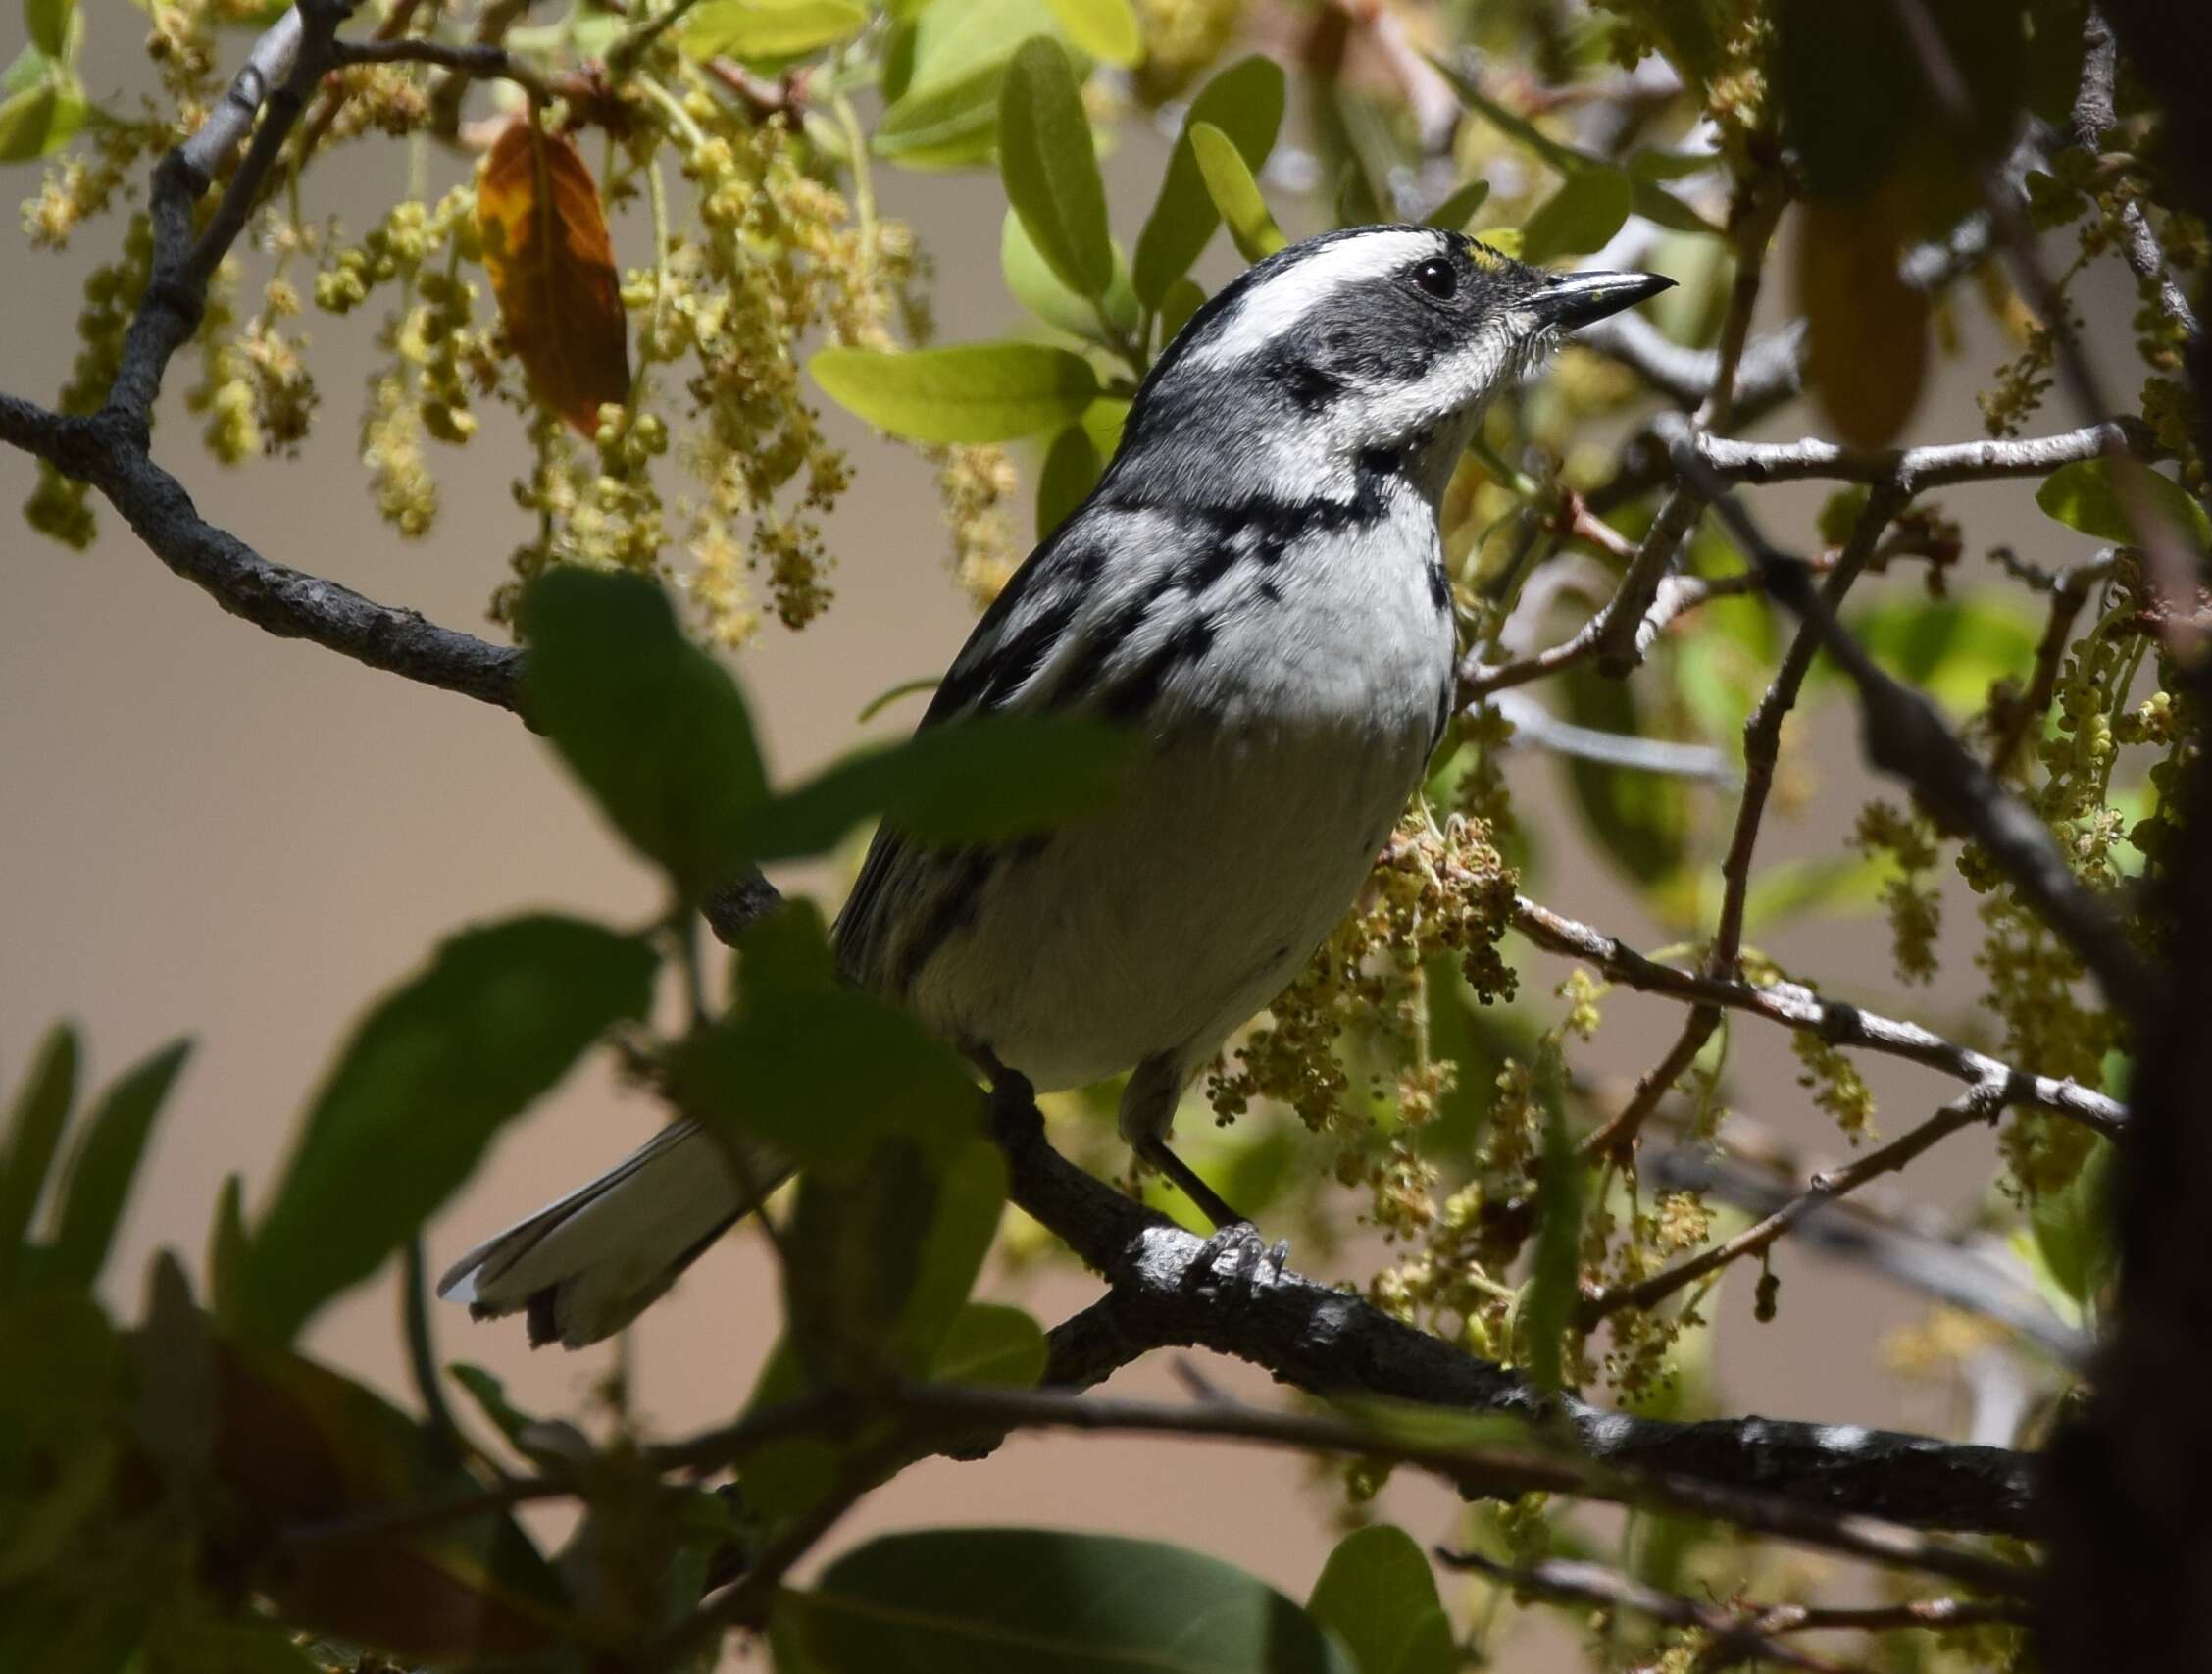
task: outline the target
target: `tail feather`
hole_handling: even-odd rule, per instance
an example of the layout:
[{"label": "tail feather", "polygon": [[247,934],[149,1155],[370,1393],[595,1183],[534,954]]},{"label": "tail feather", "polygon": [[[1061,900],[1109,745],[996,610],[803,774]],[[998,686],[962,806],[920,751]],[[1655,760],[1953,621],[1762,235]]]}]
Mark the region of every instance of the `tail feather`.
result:
[{"label": "tail feather", "polygon": [[742,1182],[729,1157],[694,1124],[675,1123],[607,1173],[473,1249],[446,1272],[436,1287],[439,1296],[467,1304],[478,1319],[526,1312],[532,1345],[555,1340],[574,1349],[615,1334],[669,1289],[688,1265],[789,1172],[765,1157],[752,1158]]}]

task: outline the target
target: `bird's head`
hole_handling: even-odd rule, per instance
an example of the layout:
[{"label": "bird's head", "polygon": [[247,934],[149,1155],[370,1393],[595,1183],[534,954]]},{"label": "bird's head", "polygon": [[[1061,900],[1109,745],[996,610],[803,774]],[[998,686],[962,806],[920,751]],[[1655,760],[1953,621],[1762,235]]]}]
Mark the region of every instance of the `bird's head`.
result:
[{"label": "bird's head", "polygon": [[1673,280],[1645,274],[1545,272],[1505,256],[1463,234],[1416,226],[1377,226],[1330,233],[1291,245],[1259,262],[1199,308],[1158,361],[1132,404],[1114,473],[1126,488],[1150,496],[1202,501],[1249,493],[1290,497],[1350,494],[1365,464],[1381,458],[1405,469],[1434,497],[1489,399],[1544,357],[1564,333],[1665,290]]}]

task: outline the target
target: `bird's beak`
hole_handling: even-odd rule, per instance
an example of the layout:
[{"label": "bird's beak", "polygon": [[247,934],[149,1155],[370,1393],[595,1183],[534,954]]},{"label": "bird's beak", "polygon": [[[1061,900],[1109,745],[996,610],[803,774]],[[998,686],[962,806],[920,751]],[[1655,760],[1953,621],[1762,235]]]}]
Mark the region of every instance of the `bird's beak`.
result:
[{"label": "bird's beak", "polygon": [[1547,328],[1570,331],[1637,304],[1672,287],[1676,281],[1663,276],[1633,273],[1582,272],[1547,276],[1547,283],[1526,305]]}]

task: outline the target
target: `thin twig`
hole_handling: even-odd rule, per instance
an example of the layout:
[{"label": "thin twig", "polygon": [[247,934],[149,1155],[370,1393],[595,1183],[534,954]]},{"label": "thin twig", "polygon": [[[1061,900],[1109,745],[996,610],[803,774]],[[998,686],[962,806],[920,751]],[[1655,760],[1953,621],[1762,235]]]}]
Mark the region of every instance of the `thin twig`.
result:
[{"label": "thin twig", "polygon": [[[2084,70],[2072,115],[2072,143],[2091,158],[2098,156],[2103,138],[2116,124],[2117,42],[2110,25],[2094,4],[2086,10],[2084,26]],[[2195,335],[2198,327],[2195,316],[2172,275],[2163,249],[2140,201],[2130,195],[2121,208],[2123,257],[2168,320],[2184,338]]]},{"label": "thin twig", "polygon": [[1901,1168],[1951,1134],[1978,1121],[1992,1121],[2004,1108],[2004,1087],[2001,1080],[1991,1080],[1945,1106],[1896,1140],[1862,1156],[1843,1169],[1814,1177],[1806,1191],[1737,1236],[1635,1283],[1586,1294],[1580,1304],[1579,1322],[1584,1331],[1623,1308],[1649,1309],[1685,1287],[1742,1258],[1764,1251],[1804,1215],[1845,1196],[1867,1181]]}]

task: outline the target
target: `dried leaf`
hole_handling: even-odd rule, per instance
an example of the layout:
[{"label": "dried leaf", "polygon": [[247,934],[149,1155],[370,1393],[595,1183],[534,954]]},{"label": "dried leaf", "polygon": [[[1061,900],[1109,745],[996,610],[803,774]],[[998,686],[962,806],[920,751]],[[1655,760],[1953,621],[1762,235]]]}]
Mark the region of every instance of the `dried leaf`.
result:
[{"label": "dried leaf", "polygon": [[1797,252],[1797,297],[1809,321],[1809,377],[1823,409],[1843,440],[1859,446],[1883,446],[1899,433],[1920,396],[1926,367],[1929,315],[1928,296],[1908,286],[1899,276],[1899,241],[1895,218],[1883,195],[1847,202],[1808,201]]},{"label": "dried leaf", "polygon": [[526,119],[516,119],[495,141],[478,178],[477,216],[486,263],[507,333],[536,394],[587,437],[596,432],[600,406],[627,401],[630,387],[624,314],[605,216],[595,181],[574,143],[562,136],[545,134]]}]

